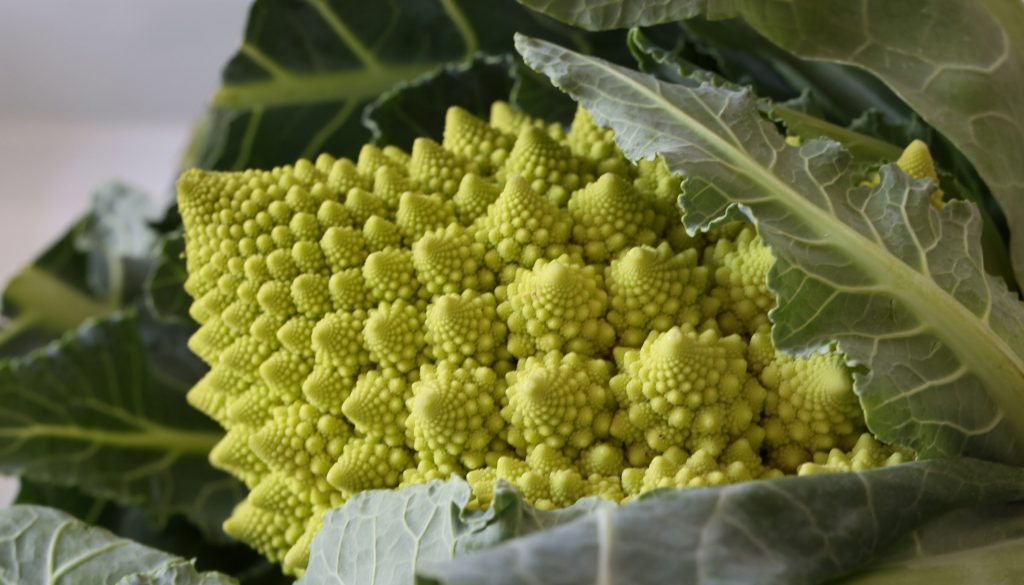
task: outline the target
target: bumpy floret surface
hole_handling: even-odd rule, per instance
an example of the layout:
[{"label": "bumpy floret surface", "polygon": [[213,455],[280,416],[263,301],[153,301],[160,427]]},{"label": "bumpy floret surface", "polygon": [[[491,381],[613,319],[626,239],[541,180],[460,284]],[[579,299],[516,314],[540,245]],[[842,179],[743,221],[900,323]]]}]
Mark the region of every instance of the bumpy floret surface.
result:
[{"label": "bumpy floret surface", "polygon": [[475,506],[488,507],[495,481],[510,481],[538,508],[556,508],[590,495],[624,502],[654,488],[716,485],[790,473],[843,471],[890,464],[910,457],[863,436],[864,423],[844,360],[835,351],[800,359],[778,355],[772,345],[767,314],[775,302],[765,280],[773,259],[751,226],[736,224],[691,238],[682,228],[677,201],[683,181],[658,160],[629,163],[610,134],[581,109],[569,132],[496,103],[487,122],[457,107],[449,110],[442,143],[419,138],[408,153],[394,147],[364,147],[356,161],[325,156],[271,169],[224,173],[189,171],[179,181],[179,208],[184,221],[191,314],[201,325],[189,345],[212,369],[188,394],[188,401],[227,429],[210,460],[246,483],[252,491],[224,525],[227,532],[253,546],[294,574],[302,574],[323,513],[363,490],[396,487],[459,474],[470,482]]}]

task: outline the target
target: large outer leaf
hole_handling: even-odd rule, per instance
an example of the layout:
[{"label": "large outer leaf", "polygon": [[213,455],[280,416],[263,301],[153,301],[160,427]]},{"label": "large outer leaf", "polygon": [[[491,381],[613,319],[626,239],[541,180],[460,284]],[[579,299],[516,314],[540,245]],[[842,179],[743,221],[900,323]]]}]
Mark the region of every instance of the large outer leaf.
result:
[{"label": "large outer leaf", "polygon": [[[787,132],[805,139],[827,137],[839,142],[855,156],[865,158],[873,164],[879,161],[895,161],[900,156],[902,149],[890,143],[832,123],[821,118],[792,108],[766,101],[762,106],[773,118],[785,123]],[[743,87],[711,72],[704,70],[689,62],[676,52],[664,48],[653,42],[641,29],[631,29],[626,40],[641,71],[652,74],[664,81],[697,86],[703,82],[740,91]]]},{"label": "large outer leaf", "polygon": [[509,55],[498,57],[477,57],[471,63],[449,65],[411,82],[402,84],[382,95],[365,109],[362,122],[372,131],[374,144],[393,145],[409,150],[417,137],[427,137],[439,142],[443,140],[445,116],[449,107],[458,106],[487,120],[493,101],[508,99],[513,87],[513,64]]},{"label": "large outer leaf", "polygon": [[88,325],[59,342],[0,366],[0,465],[0,472],[77,487],[92,495],[124,503],[145,505],[162,522],[171,512],[183,512],[208,532],[219,532],[219,526],[241,494],[241,484],[209,466],[206,455],[222,434],[215,424],[187,405],[183,395],[197,377],[198,361],[181,351],[188,334],[183,328],[142,326],[131,313],[115,315]]},{"label": "large outer leaf", "polygon": [[[901,147],[918,138],[927,144],[941,169],[949,169],[952,175],[940,170],[940,182],[946,198],[966,199],[978,203],[983,222],[982,237],[985,265],[989,273],[1006,279],[1012,291],[1017,288],[1005,239],[1005,224],[997,221],[1001,215],[970,163],[947,141],[913,113],[906,114],[901,123],[892,123],[876,110],[868,110],[858,117],[849,128],[833,124],[816,115],[765,100],[759,104],[769,117],[785,124],[787,133],[806,139],[826,137],[841,143],[855,158],[869,166],[876,166],[881,162],[894,162],[902,153]],[[658,45],[639,29],[630,29],[628,43],[641,71],[653,74],[665,82],[698,85],[702,81],[735,89],[742,89],[741,85],[731,83],[690,63],[678,48],[670,50]],[[714,21],[734,24],[742,21]],[[755,93],[764,98],[755,84]],[[810,99],[810,106],[816,104],[818,100]]]},{"label": "large outer leaf", "polygon": [[702,14],[712,19],[740,15],[767,38],[802,57],[853,64],[874,73],[909,103],[929,123],[952,140],[978,170],[1001,207],[1011,230],[1010,248],[1017,280],[1024,283],[1024,4],[1018,0],[636,0],[610,4],[603,0],[520,0],[525,4],[561,20],[594,30],[646,25],[683,19]]},{"label": "large outer leaf", "polygon": [[794,585],[822,583],[854,570],[931,519],[977,505],[999,505],[1024,497],[1024,469],[970,460],[948,459],[907,464],[871,471],[757,481],[716,488],[674,490],[624,507],[603,509],[575,521],[451,561],[423,566],[419,573],[422,585],[589,585],[596,584],[663,585],[667,583],[698,583],[702,585]]},{"label": "large outer leaf", "polygon": [[85,495],[80,490],[51,483],[41,483],[22,477],[20,483],[16,504],[50,507],[68,513],[89,525],[108,530],[116,536],[187,559],[195,559],[196,568],[201,571],[217,571],[234,577],[244,585],[288,585],[293,581],[283,576],[278,565],[270,562],[248,546],[230,539],[225,535],[205,535],[182,516],[173,516],[162,526],[155,523],[151,513],[139,506],[127,506]]},{"label": "large outer leaf", "polygon": [[447,560],[470,551],[493,546],[505,540],[539,531],[574,520],[593,511],[615,506],[611,502],[588,497],[567,508],[551,511],[536,510],[524,502],[520,494],[505,482],[496,484],[492,506],[484,512],[465,510],[471,491],[465,481],[454,478],[446,482],[434,481],[397,490],[377,490],[359,493],[342,507],[326,514],[324,527],[313,540],[310,563],[300,585],[413,585],[415,569],[424,564]]},{"label": "large outer leaf", "polygon": [[883,168],[881,183],[875,190],[857,186],[846,169],[852,159],[836,142],[815,139],[798,148],[788,146],[772,125],[760,117],[751,94],[708,86],[690,87],[662,83],[641,74],[537,40],[519,37],[518,46],[528,64],[542,71],[591,111],[599,124],[612,127],[624,152],[633,159],[662,154],[673,171],[688,174],[685,221],[691,229],[708,225],[737,203],[753,212],[761,234],[778,258],[768,280],[780,303],[772,312],[774,339],[783,350],[806,354],[836,340],[852,362],[870,368],[855,377],[870,429],[885,440],[912,447],[926,456],[964,454],[1012,463],[1024,463],[1024,306],[996,279],[982,270],[977,209],[968,203],[950,202],[940,212],[929,205],[930,183],[913,180],[891,165]]},{"label": "large outer leaf", "polygon": [[1017,503],[958,510],[920,527],[857,573],[831,585],[963,585],[967,584],[1012,585],[1024,582],[1024,503]]},{"label": "large outer leaf", "polygon": [[30,265],[21,270],[5,287],[0,304],[0,358],[21,355],[58,338],[90,318],[106,315],[139,296],[157,235],[147,222],[156,216],[154,204],[145,195],[118,183],[110,183],[96,190],[92,196],[91,209]]},{"label": "large outer leaf", "polygon": [[138,585],[232,585],[238,582],[219,573],[198,573],[189,561],[119,538],[105,530],[91,527],[60,511],[38,506],[17,506],[0,511],[0,583],[14,585],[70,585],[83,584]]},{"label": "large outer leaf", "polygon": [[203,168],[226,170],[254,167],[266,168],[326,152],[339,156],[354,156],[372,137],[359,121],[363,107],[388,89],[452,62],[468,62],[478,51],[495,54],[511,51],[513,33],[519,31],[564,42],[584,51],[628,59],[620,33],[589,34],[576,31],[517,5],[514,0],[391,0],[387,2],[354,2],[343,0],[257,0],[252,8],[242,48],[225,69],[223,86],[217,93],[193,162]]}]

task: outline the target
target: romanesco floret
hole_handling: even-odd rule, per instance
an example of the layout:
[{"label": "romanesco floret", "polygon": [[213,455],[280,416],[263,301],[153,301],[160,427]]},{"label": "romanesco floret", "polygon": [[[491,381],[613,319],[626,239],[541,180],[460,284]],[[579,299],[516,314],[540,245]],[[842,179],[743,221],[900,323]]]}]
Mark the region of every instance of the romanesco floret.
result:
[{"label": "romanesco floret", "polygon": [[394,368],[403,373],[409,372],[430,361],[430,353],[426,344],[422,310],[402,300],[391,303],[383,302],[376,308],[369,311],[363,331],[363,342],[370,353],[370,358],[379,368]]},{"label": "romanesco floret", "polygon": [[635,190],[629,182],[614,173],[606,173],[596,181],[575,192],[568,201],[568,210],[573,221],[573,241],[582,246],[586,258],[594,263],[604,261],[627,246],[648,245],[656,242],[664,226],[664,217],[657,215],[652,207]]},{"label": "romanesco floret", "polygon": [[419,457],[428,467],[448,471],[477,469],[486,464],[496,465],[497,458],[491,448],[506,425],[499,412],[500,397],[504,392],[505,386],[493,369],[482,367],[462,367],[442,360],[436,367],[425,365],[421,371],[420,380],[413,385],[412,397],[409,403],[409,414],[406,424],[413,439],[413,445]]},{"label": "romanesco floret", "polygon": [[488,208],[487,213],[472,226],[480,241],[488,243],[503,261],[523,267],[531,267],[539,258],[555,258],[567,252],[571,229],[571,221],[566,212],[536,193],[522,177],[514,175],[506,183],[500,195]]},{"label": "romanesco floret", "polygon": [[896,163],[898,167],[912,177],[918,179],[927,178],[932,180],[936,186],[930,197],[930,201],[933,207],[941,209],[944,205],[944,194],[941,188],[939,178],[929,149],[926,143],[916,138],[904,150]]},{"label": "romanesco floret", "polygon": [[470,225],[478,218],[486,214],[489,206],[497,199],[501,192],[501,188],[495,183],[471,173],[465,176],[452,200],[454,204],[460,221],[465,225]]},{"label": "romanesco floret", "polygon": [[609,129],[599,127],[592,118],[591,114],[584,109],[578,108],[572,122],[570,130],[566,137],[566,141],[573,154],[591,163],[598,173],[614,173],[622,177],[627,178],[634,174],[632,167],[617,145],[614,140],[614,133]]},{"label": "romanesco floret", "polygon": [[455,364],[473,363],[494,368],[503,374],[510,368],[511,356],[506,347],[507,327],[503,321],[497,318],[497,302],[492,293],[479,294],[472,290],[466,290],[461,295],[447,294],[436,298],[426,311],[426,341],[430,346],[436,359]]},{"label": "romanesco floret", "polygon": [[830,352],[797,359],[779,354],[762,372],[760,378],[769,391],[765,405],[764,425],[770,458],[779,468],[789,472],[794,471],[816,451],[827,452],[833,448],[850,449],[864,429],[864,421],[859,399],[853,390],[853,380],[841,353]]},{"label": "romanesco floret", "polygon": [[341,406],[341,411],[360,433],[381,440],[389,445],[397,446],[404,445],[406,432],[405,425],[406,412],[405,404],[412,392],[408,376],[393,368],[366,371],[358,380]]},{"label": "romanesco floret", "polygon": [[813,462],[802,463],[796,472],[801,475],[855,471],[860,471],[899,464],[913,459],[913,454],[905,449],[879,443],[870,433],[862,433],[853,447],[847,451],[835,448],[827,452],[815,452]]},{"label": "romanesco floret", "polygon": [[589,359],[575,353],[565,355],[553,350],[542,357],[530,357],[521,361],[519,367],[508,375],[508,404],[502,413],[510,423],[508,443],[522,451],[528,451],[542,444],[574,455],[592,444],[596,439],[608,437],[615,401],[608,388],[611,364],[599,359]]},{"label": "romanesco floret", "polygon": [[616,330],[619,346],[640,347],[650,331],[666,331],[674,325],[684,323],[696,326],[701,322],[704,314],[713,314],[711,309],[702,306],[708,283],[707,268],[697,266],[696,250],[676,254],[665,242],[657,248],[642,246],[634,247],[611,262],[607,272],[606,281],[610,296],[610,306],[607,318]]},{"label": "romanesco floret", "polygon": [[603,276],[595,266],[584,266],[565,255],[551,261],[538,260],[531,270],[521,269],[506,289],[507,300],[498,307],[498,313],[508,324],[510,330],[508,349],[515,356],[521,358],[554,350],[596,355],[609,349],[615,342],[614,328],[604,319],[607,308],[607,293],[604,288]]},{"label": "romanesco floret", "polygon": [[642,431],[649,447],[659,453],[681,447],[694,450],[703,449],[712,456],[720,454],[730,441],[743,435],[759,417],[766,393],[754,377],[749,376],[743,353],[744,347],[742,339],[735,335],[722,338],[712,329],[698,334],[689,326],[675,327],[664,333],[652,333],[642,347],[625,353],[621,372],[610,382],[616,395],[624,397],[629,420]]},{"label": "romanesco floret", "polygon": [[752,227],[744,227],[735,239],[726,238],[720,239],[708,250],[710,257],[706,262],[713,267],[714,287],[710,294],[722,303],[718,319],[719,325],[724,332],[751,334],[768,323],[767,312],[775,305],[775,299],[767,285],[767,275],[774,261],[771,250],[760,242],[760,238]]},{"label": "romanesco floret", "polygon": [[227,433],[210,454],[211,463],[241,479],[252,491],[224,525],[227,532],[253,546],[294,574],[302,573],[323,514],[362,490],[403,486],[459,474],[471,484],[473,506],[487,507],[496,481],[509,481],[540,509],[566,506],[587,495],[628,502],[649,489],[723,484],[778,475],[867,468],[896,462],[912,455],[858,437],[865,426],[843,357],[835,352],[803,358],[782,357],[774,349],[767,312],[775,302],[765,280],[772,258],[752,227],[739,221],[691,238],[683,229],[677,200],[682,182],[660,159],[632,165],[586,111],[579,111],[569,132],[496,103],[488,123],[457,107],[449,110],[442,143],[418,138],[409,153],[393,146],[364,146],[356,162],[327,155],[266,171],[223,173],[189,171],[179,181],[179,207],[185,227],[190,313],[200,326],[189,345],[212,369],[187,395],[190,403],[225,427]]},{"label": "romanesco floret", "polygon": [[486,292],[493,291],[496,285],[497,276],[491,267],[500,269],[501,262],[495,253],[490,254],[482,243],[476,242],[473,236],[464,227],[453,223],[444,228],[422,235],[413,245],[413,262],[417,277],[430,295],[449,293],[459,293],[466,290]]}]

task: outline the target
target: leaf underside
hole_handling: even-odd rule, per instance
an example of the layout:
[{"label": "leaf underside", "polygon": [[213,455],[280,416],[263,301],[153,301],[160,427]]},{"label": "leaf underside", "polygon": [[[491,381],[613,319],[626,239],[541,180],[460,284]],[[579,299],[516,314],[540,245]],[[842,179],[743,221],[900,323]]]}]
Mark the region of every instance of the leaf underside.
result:
[{"label": "leaf underside", "polygon": [[17,506],[0,511],[0,582],[21,585],[117,584],[126,585],[237,585],[237,581],[219,573],[198,573],[190,561],[120,538],[105,530],[89,526],[69,515],[53,509],[37,506]]},{"label": "leaf underside", "polygon": [[519,492],[504,482],[497,482],[491,507],[485,511],[472,511],[465,509],[471,493],[466,481],[454,478],[446,482],[433,481],[396,490],[373,490],[357,494],[342,507],[326,514],[324,527],[313,540],[309,566],[299,585],[411,585],[418,567],[449,560],[475,550],[489,548],[506,540],[543,530],[575,520],[593,511],[614,507],[613,503],[595,498],[586,498],[567,508],[550,511],[537,510],[526,503]]},{"label": "leaf underside", "polygon": [[[1024,496],[1024,469],[972,460],[947,459],[912,463],[868,471],[762,480],[715,488],[667,490],[627,506],[602,509],[567,524],[445,562],[424,564],[419,571],[419,585],[591,585],[597,583],[627,583],[631,585],[662,585],[666,583],[699,583],[703,585],[807,585],[823,583],[864,567],[866,562],[894,546],[898,553],[913,536],[936,538],[934,523],[974,530],[979,527],[969,519],[992,514],[993,507],[1009,512],[1008,504]],[[1002,525],[1002,533],[964,532],[959,543],[947,533],[945,551],[987,540],[989,546],[998,540],[1013,549],[1020,533],[1020,518]],[[1014,563],[1001,567],[977,566],[976,579],[959,583],[1012,583],[986,577],[1005,576]]]}]

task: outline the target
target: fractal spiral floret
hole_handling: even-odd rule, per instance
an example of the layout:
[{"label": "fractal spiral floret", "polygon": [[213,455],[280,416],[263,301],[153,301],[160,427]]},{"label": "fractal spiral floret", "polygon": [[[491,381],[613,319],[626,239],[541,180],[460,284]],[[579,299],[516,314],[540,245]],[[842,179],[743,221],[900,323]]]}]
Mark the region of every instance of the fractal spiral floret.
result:
[{"label": "fractal spiral floret", "polygon": [[366,145],[355,161],[324,156],[269,170],[185,173],[179,183],[179,208],[184,221],[191,315],[201,325],[189,344],[210,366],[210,372],[189,392],[188,401],[227,429],[210,461],[241,479],[252,490],[224,527],[293,574],[302,574],[323,514],[364,489],[394,488],[458,475],[469,482],[476,508],[489,507],[495,481],[508,481],[539,509],[566,506],[587,495],[625,502],[655,488],[716,485],[793,473],[841,471],[887,465],[910,455],[870,439],[844,357],[835,351],[794,358],[775,352],[768,313],[775,301],[766,279],[774,259],[752,225],[735,223],[695,237],[683,231],[677,200],[683,181],[658,160],[631,164],[585,111],[580,110],[567,131],[496,103],[489,123],[458,107],[448,110],[442,144],[420,137],[410,151]]}]

